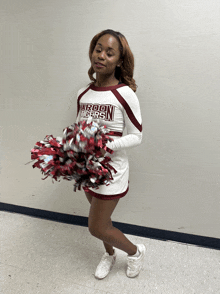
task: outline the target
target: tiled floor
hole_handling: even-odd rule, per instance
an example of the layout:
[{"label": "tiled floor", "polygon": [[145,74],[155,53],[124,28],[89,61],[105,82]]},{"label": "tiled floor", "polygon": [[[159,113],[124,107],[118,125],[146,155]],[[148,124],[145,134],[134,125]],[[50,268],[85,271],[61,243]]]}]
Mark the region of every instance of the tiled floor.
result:
[{"label": "tiled floor", "polygon": [[165,294],[199,294],[220,293],[220,251],[177,243],[161,241],[129,235],[125,235],[134,243],[144,243],[147,248],[147,252],[144,269],[139,276],[133,279],[127,277],[125,273],[126,267],[126,253],[116,248],[117,254],[116,263],[108,276],[102,280],[95,279],[94,272],[104,252],[104,248],[101,241],[90,235],[88,228],[34,218],[23,215],[5,212],[0,212],[1,220],[0,232],[1,236],[0,263],[1,282],[0,293],[5,294],[56,294],[105,294],[137,294],[150,293]]}]

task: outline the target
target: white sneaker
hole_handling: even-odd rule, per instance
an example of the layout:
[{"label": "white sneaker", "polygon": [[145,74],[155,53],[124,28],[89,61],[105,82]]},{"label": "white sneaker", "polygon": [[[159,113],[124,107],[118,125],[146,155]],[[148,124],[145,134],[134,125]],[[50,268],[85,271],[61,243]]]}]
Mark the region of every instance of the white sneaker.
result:
[{"label": "white sneaker", "polygon": [[126,275],[131,278],[133,278],[139,275],[140,272],[143,267],[144,260],[146,249],[145,245],[143,244],[136,244],[137,247],[140,253],[141,254],[137,257],[133,257],[128,255],[127,257],[128,265]]},{"label": "white sneaker", "polygon": [[98,266],[97,267],[95,274],[95,277],[98,279],[102,279],[106,277],[109,273],[113,266],[116,260],[116,253],[114,249],[114,255],[109,255],[107,252],[103,255],[101,260]]}]

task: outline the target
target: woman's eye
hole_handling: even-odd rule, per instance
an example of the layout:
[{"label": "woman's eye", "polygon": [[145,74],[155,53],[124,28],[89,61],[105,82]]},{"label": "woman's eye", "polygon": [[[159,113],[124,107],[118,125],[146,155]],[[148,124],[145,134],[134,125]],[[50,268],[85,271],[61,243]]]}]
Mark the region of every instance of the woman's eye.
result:
[{"label": "woman's eye", "polygon": [[[99,49],[94,50],[98,53],[100,53],[102,51]],[[112,57],[113,55],[109,53],[108,54],[107,53],[108,57]]]}]

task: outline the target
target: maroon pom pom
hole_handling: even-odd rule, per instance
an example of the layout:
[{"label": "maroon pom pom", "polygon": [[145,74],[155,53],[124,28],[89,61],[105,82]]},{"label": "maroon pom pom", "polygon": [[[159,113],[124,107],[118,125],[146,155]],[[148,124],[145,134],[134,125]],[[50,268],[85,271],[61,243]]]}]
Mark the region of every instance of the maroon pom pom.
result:
[{"label": "maroon pom pom", "polygon": [[114,140],[105,134],[110,131],[105,126],[101,126],[90,118],[86,121],[81,121],[63,129],[63,138],[59,137],[55,138],[51,135],[45,137],[43,141],[37,142],[31,152],[31,159],[38,161],[33,166],[33,168],[38,167],[41,171],[46,176],[43,180],[50,176],[57,181],[57,178],[63,177],[62,178],[69,181],[75,179],[74,190],[80,190],[82,186],[86,188],[94,188],[98,189],[101,184],[109,185],[111,180],[113,180],[111,169],[116,173],[118,172],[109,164],[111,158],[107,156],[103,157],[100,150],[103,149],[110,153],[114,152],[106,146],[107,142]]}]

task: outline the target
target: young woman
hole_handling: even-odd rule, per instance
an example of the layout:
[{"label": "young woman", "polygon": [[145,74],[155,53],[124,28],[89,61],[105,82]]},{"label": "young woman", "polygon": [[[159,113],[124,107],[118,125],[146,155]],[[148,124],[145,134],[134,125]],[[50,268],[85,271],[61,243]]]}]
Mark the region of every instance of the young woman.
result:
[{"label": "young woman", "polygon": [[[90,44],[89,53],[91,66],[88,72],[90,78],[93,82],[78,91],[77,98],[77,117],[76,121],[85,120],[89,117],[99,121],[102,125],[106,125],[110,131],[109,136],[113,138],[114,142],[108,142],[106,150],[102,149],[102,154],[111,157],[111,164],[117,172],[112,171],[113,180],[109,186],[101,185],[97,190],[92,188],[88,189],[84,189],[87,198],[90,203],[90,208],[88,225],[90,233],[103,241],[106,252],[103,256],[95,272],[95,278],[102,279],[107,276],[115,262],[116,254],[114,247],[124,251],[128,254],[127,259],[128,265],[126,273],[128,277],[136,277],[142,268],[146,249],[144,244],[134,244],[127,239],[123,233],[112,225],[111,216],[120,198],[127,194],[129,187],[129,164],[125,149],[139,145],[142,140],[142,121],[140,107],[138,99],[135,93],[137,87],[133,78],[134,62],[134,58],[126,39],[121,33],[111,30],[105,30],[94,36]],[[127,131],[127,135],[122,136],[123,131],[126,126]],[[113,154],[108,153],[109,149],[114,150]],[[95,72],[96,78],[92,77]]]}]

